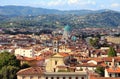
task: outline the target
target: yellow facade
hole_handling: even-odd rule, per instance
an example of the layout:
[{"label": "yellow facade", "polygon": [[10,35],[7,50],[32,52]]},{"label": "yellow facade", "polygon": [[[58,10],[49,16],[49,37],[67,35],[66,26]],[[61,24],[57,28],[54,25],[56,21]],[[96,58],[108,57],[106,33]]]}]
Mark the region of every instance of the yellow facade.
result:
[{"label": "yellow facade", "polygon": [[65,65],[64,62],[64,57],[58,53],[56,53],[56,54],[52,56],[49,60],[46,65],[46,72],[56,72],[56,66],[63,65],[61,66]]}]

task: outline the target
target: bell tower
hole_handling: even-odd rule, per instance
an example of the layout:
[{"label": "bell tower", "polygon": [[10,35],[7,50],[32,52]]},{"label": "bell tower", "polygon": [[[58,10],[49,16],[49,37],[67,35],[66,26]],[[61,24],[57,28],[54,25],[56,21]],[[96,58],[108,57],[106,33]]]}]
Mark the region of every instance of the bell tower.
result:
[{"label": "bell tower", "polygon": [[54,38],[53,41],[53,53],[59,53],[59,39],[58,38]]}]

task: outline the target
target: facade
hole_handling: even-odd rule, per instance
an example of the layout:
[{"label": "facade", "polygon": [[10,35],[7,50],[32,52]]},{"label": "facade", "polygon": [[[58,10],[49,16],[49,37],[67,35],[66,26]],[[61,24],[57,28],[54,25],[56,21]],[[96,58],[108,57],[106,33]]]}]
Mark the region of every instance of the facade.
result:
[{"label": "facade", "polygon": [[120,67],[115,67],[111,68],[106,68],[105,71],[105,77],[120,77]]},{"label": "facade", "polygon": [[15,49],[15,54],[14,52],[15,56],[21,55],[19,56],[30,57],[34,57],[34,54],[33,49],[29,48],[24,49],[26,48],[17,48],[19,49]]},{"label": "facade", "polygon": [[85,72],[56,72],[58,73],[54,72],[45,72],[41,69],[43,68],[37,67],[31,67],[26,69],[20,70],[17,74],[17,79],[88,79],[87,73]]},{"label": "facade", "polygon": [[45,75],[45,79],[88,79],[87,73],[85,72],[56,72],[58,73],[54,72],[50,73],[51,72],[46,72]]},{"label": "facade", "polygon": [[117,58],[111,58],[107,59],[106,63],[108,66],[109,67],[105,68],[104,73],[105,71],[105,77],[120,77],[120,61],[119,57],[115,57]]},{"label": "facade", "polygon": [[57,67],[58,66],[65,66],[64,61],[64,56],[63,56],[58,53],[57,53],[49,59],[47,63],[46,61],[46,71],[49,72],[57,72],[56,66]]},{"label": "facade", "polygon": [[105,37],[109,43],[110,42],[117,44],[120,44],[120,37],[107,36],[108,37]]}]

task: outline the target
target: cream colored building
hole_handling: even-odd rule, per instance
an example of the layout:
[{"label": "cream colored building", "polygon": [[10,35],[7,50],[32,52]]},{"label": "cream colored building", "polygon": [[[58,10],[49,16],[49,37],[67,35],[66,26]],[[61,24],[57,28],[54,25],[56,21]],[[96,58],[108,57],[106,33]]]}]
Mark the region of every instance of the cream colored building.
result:
[{"label": "cream colored building", "polygon": [[46,34],[41,34],[40,37],[41,40],[49,40],[51,38]]},{"label": "cream colored building", "polygon": [[61,45],[59,48],[59,52],[70,53],[72,50],[66,46],[65,45]]},{"label": "cream colored building", "polygon": [[57,53],[51,57],[46,63],[46,72],[56,72],[56,67],[60,65],[61,67],[61,65],[64,66],[65,65],[64,62],[64,56],[63,56],[58,53]]},{"label": "cream colored building", "polygon": [[34,52],[32,48],[19,48],[15,49],[15,53],[14,51],[15,56],[19,56],[18,55],[26,57],[34,57]]},{"label": "cream colored building", "polygon": [[104,37],[106,38],[108,42],[117,43],[115,44],[120,44],[120,37],[107,36],[108,37]]},{"label": "cream colored building", "polygon": [[88,79],[88,74],[85,72],[45,72],[41,69],[43,68],[37,67],[32,67],[28,68],[21,70],[17,73],[17,79]]}]

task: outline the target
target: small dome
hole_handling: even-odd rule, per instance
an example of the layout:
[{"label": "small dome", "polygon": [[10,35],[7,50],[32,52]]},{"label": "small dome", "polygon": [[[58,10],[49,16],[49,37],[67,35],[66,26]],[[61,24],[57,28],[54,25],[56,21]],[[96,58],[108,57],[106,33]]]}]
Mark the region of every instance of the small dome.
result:
[{"label": "small dome", "polygon": [[76,36],[72,36],[71,40],[72,39],[74,41],[78,40],[77,39]]},{"label": "small dome", "polygon": [[64,29],[64,31],[71,31],[72,30],[70,26],[68,25],[66,25]]}]

